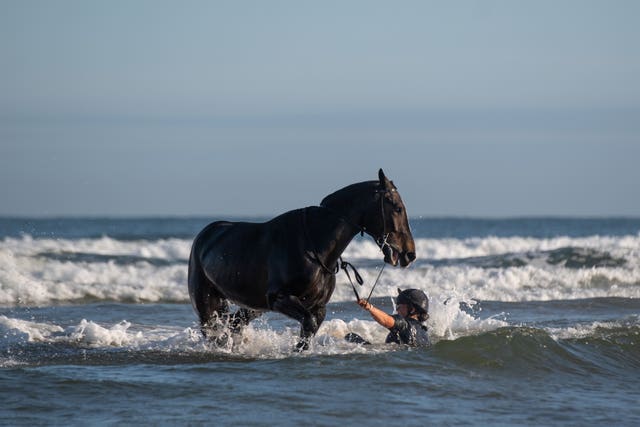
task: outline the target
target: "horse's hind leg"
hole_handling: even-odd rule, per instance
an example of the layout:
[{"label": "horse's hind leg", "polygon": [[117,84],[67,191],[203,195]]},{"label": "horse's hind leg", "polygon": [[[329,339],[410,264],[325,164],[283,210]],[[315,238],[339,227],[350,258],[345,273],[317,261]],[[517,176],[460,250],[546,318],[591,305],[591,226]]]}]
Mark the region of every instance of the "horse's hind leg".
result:
[{"label": "horse's hind leg", "polygon": [[192,304],[198,316],[200,322],[202,334],[207,338],[215,328],[217,322],[228,314],[229,308],[228,302],[215,289],[207,279],[201,280],[190,272],[189,283],[189,287]]},{"label": "horse's hind leg", "polygon": [[216,331],[226,324],[226,319],[228,318],[229,306],[227,300],[215,294],[204,295],[198,307],[198,313],[201,326],[201,330],[206,339],[216,335]]},{"label": "horse's hind leg", "polygon": [[253,320],[260,316],[262,313],[261,311],[251,310],[245,308],[241,308],[238,310],[229,317],[229,325],[233,333],[238,333]]},{"label": "horse's hind leg", "polygon": [[191,302],[199,318],[202,333],[206,337],[210,337],[217,328],[219,322],[228,316],[229,309],[229,305],[227,301],[210,280],[205,275],[196,257],[192,254],[190,258],[188,274],[188,285]]}]

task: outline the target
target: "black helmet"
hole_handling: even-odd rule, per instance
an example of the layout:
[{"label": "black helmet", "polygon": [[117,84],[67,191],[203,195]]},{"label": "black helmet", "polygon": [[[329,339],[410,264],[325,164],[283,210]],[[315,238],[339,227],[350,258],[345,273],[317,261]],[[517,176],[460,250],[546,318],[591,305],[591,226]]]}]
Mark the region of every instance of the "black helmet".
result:
[{"label": "black helmet", "polygon": [[428,314],[429,306],[429,302],[428,298],[424,292],[418,289],[408,289],[404,290],[398,289],[397,304],[405,304],[409,305],[413,307],[422,314]]}]

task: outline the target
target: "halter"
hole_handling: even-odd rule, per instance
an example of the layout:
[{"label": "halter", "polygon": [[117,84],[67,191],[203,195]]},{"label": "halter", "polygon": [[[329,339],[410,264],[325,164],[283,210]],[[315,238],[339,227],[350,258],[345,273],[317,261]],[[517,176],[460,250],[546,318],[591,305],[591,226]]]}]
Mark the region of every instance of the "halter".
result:
[{"label": "halter", "polygon": [[[385,197],[383,196],[388,192],[385,190],[376,190],[376,193],[380,195],[380,203],[383,231],[382,235],[374,239],[383,253],[384,253],[384,248],[388,247],[392,249],[391,245],[387,241],[390,234],[386,232],[386,220],[384,206]],[[388,191],[394,192],[397,190],[392,189]]]},{"label": "halter", "polygon": [[[381,235],[377,237],[371,234],[376,243],[383,252],[385,247],[393,248],[388,242],[388,238],[390,234],[386,230],[386,218],[384,208],[385,199],[384,195],[389,192],[396,192],[397,190],[393,188],[389,190],[374,190],[374,194],[380,194],[380,206],[382,221],[382,225],[383,231]],[[336,214],[339,218],[353,227],[353,228],[358,229],[362,237],[366,231],[367,233],[367,228],[363,226],[354,223],[339,212],[320,203],[320,206]],[[306,208],[304,213],[305,217],[305,232],[306,230]]]},{"label": "halter", "polygon": [[[381,250],[384,255],[384,248],[387,247],[393,251],[393,249],[387,240],[390,234],[386,232],[386,221],[384,207],[385,195],[387,191],[381,190],[377,190],[376,193],[380,194],[380,198],[381,204],[380,203],[383,228],[383,232],[382,237],[376,238],[376,242]],[[367,304],[368,303],[379,280],[386,265],[384,260],[382,266],[374,283],[366,300]],[[397,191],[394,189],[388,190],[393,192]],[[357,292],[355,297],[358,297]]]}]

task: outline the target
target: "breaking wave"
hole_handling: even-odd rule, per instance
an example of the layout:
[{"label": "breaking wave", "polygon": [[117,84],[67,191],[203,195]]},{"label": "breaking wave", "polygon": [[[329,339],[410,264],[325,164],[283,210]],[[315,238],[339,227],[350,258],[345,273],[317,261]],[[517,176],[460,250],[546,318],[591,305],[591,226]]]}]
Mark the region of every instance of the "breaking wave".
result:
[{"label": "breaking wave", "polygon": [[[409,269],[386,268],[375,290],[375,296],[394,296],[397,287],[413,287],[425,290],[430,296],[457,297],[463,300],[523,301],[604,297],[623,297],[640,298],[640,236],[621,236],[564,237],[546,238],[514,237],[494,237],[455,239],[416,239],[418,259]],[[120,240],[109,237],[69,239],[33,238],[26,235],[18,238],[6,237],[0,241],[0,306],[80,303],[99,301],[134,302],[187,302],[187,264],[191,239],[172,238],[151,240]],[[365,280],[364,292],[368,293],[382,265],[381,256],[375,242],[357,237],[344,253],[344,258],[356,265]],[[339,272],[332,302],[352,300],[352,292],[345,275]]]}]

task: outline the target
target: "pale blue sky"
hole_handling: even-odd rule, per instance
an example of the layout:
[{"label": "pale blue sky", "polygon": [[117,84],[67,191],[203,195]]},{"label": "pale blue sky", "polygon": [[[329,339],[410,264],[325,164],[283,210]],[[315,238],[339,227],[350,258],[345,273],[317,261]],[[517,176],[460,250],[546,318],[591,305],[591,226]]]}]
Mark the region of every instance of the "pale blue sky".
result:
[{"label": "pale blue sky", "polygon": [[269,215],[318,202],[327,194],[349,183],[376,178],[379,166],[397,183],[411,215],[519,216],[524,215],[640,215],[640,26],[640,2],[632,1],[307,1],[0,1],[0,215]]}]

